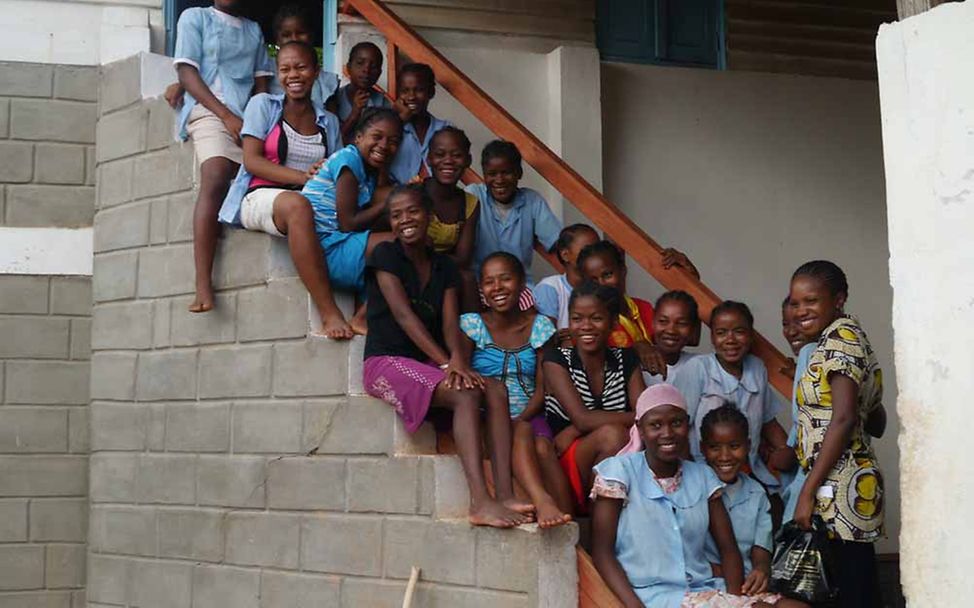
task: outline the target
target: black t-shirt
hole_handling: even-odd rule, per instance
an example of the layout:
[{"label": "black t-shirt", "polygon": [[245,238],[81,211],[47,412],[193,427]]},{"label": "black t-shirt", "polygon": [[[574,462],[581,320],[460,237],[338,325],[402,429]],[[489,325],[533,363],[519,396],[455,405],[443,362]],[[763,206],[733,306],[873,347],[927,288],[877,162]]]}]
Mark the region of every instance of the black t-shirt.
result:
[{"label": "black t-shirt", "polygon": [[[628,348],[608,348],[605,361],[603,393],[597,396],[593,394],[581,360],[575,347],[565,348],[552,343],[543,352],[543,361],[556,363],[567,370],[586,409],[614,412],[629,411],[628,382],[632,374],[640,368],[640,361],[634,351]],[[567,412],[552,394],[545,394],[545,418],[555,435],[570,425],[571,421]]]},{"label": "black t-shirt", "polygon": [[378,244],[367,261],[366,272],[367,316],[368,331],[364,353],[365,357],[384,355],[403,356],[426,362],[428,356],[416,346],[397,322],[379,287],[375,271],[385,271],[397,276],[402,283],[410,302],[412,309],[437,343],[444,347],[442,328],[444,293],[449,288],[455,288],[459,281],[459,274],[453,261],[445,255],[429,250],[431,265],[430,279],[425,287],[420,285],[420,278],[415,267],[407,257],[401,244],[397,240]]}]

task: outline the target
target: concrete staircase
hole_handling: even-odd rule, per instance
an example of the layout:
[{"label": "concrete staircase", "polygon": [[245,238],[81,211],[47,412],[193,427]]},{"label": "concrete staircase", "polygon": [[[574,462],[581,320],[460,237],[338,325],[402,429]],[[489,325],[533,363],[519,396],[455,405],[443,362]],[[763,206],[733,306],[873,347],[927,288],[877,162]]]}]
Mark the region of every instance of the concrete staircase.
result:
[{"label": "concrete staircase", "polygon": [[429,426],[409,437],[390,406],[364,395],[361,386],[362,339],[339,344],[310,334],[308,297],[292,267],[284,241],[265,235],[230,229],[221,242],[215,279],[219,291],[216,311],[200,316],[185,312],[192,292],[191,214],[193,201],[192,148],[171,143],[172,112],[152,94],[152,58],[134,57],[103,70],[98,139],[98,209],[96,213],[92,375],[88,605],[195,608],[375,607],[400,605],[411,566],[423,568],[414,606],[577,606],[576,526],[542,532],[532,525],[513,530],[474,529],[464,521],[468,496],[457,458],[436,454],[435,435]]}]

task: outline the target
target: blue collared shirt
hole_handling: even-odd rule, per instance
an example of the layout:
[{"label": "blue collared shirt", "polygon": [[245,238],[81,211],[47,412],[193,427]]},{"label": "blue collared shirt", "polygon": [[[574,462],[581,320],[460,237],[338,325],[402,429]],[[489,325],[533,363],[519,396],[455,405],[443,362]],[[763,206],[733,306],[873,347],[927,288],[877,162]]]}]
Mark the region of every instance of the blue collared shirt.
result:
[{"label": "blue collared shirt", "polygon": [[[341,121],[345,121],[347,117],[351,114],[353,107],[349,99],[346,91],[350,84],[345,84],[336,91],[337,101],[338,116]],[[381,92],[373,90],[370,95],[365,107],[391,107],[391,103]]]},{"label": "blue collared shirt", "polygon": [[[259,25],[253,21],[223,13],[212,7],[204,8],[195,7],[184,10],[178,21],[174,64],[188,64],[196,68],[205,84],[213,90],[215,83],[219,83],[215,94],[235,114],[242,116],[253,89],[256,77],[273,76],[274,67],[267,53],[265,42]],[[190,113],[197,102],[188,92],[178,118],[179,138],[187,139],[186,125]]]},{"label": "blue collared shirt", "polygon": [[[313,85],[311,98],[314,103],[323,106],[337,92],[339,85],[339,77],[335,74],[324,70],[320,70],[318,77]],[[269,93],[276,95],[283,95],[284,92],[275,72],[269,87]]]},{"label": "blue collared shirt", "polygon": [[[725,486],[721,498],[730,518],[738,547],[743,559],[745,576],[752,570],[751,551],[755,545],[773,553],[771,507],[769,498],[763,487],[751,477],[740,473],[736,482]],[[707,548],[708,561],[716,564],[720,564],[720,555],[712,537],[708,537]]]},{"label": "blue collared shirt", "polygon": [[700,443],[700,429],[703,418],[709,412],[728,402],[733,403],[748,419],[750,444],[749,462],[754,475],[769,488],[778,488],[780,483],[767,468],[758,454],[763,424],[775,419],[781,407],[768,382],[767,371],[762,361],[754,355],[747,355],[744,360],[742,377],[740,381],[721,367],[713,353],[692,358],[681,370],[675,379],[675,384],[686,399],[692,426],[690,440],[690,447],[695,459],[703,461]]},{"label": "blue collared shirt", "polygon": [[[273,95],[264,93],[254,96],[247,105],[240,137],[249,136],[263,141],[283,116],[284,95]],[[243,163],[241,164],[224,200],[219,213],[219,220],[225,224],[239,225],[241,201],[247,193],[252,177]],[[326,156],[341,148],[340,126],[337,117],[324,109],[322,105],[312,103],[316,113],[316,124],[325,131],[326,143]]]},{"label": "blue collared shirt", "polygon": [[376,176],[366,170],[364,161],[357,147],[350,144],[332,154],[319,170],[315,177],[307,182],[301,193],[311,202],[314,211],[316,232],[321,237],[327,236],[338,230],[336,190],[337,181],[343,169],[349,169],[358,182],[357,206],[361,208],[370,202],[376,187]]},{"label": "blue collared shirt", "polygon": [[426,162],[430,143],[435,133],[444,128],[451,125],[448,121],[439,119],[430,114],[430,123],[424,138],[421,142],[412,121],[404,124],[402,141],[395,157],[390,167],[390,175],[397,184],[407,184],[419,174],[421,167],[426,166],[428,173],[432,175]]},{"label": "blue collared shirt", "polygon": [[679,608],[687,591],[725,590],[723,579],[714,576],[709,562],[705,556],[705,543],[710,536],[709,498],[724,485],[707,465],[689,461],[681,463],[681,478],[678,490],[665,494],[646,462],[645,451],[607,458],[595,466],[594,470],[603,480],[620,483],[625,486],[627,498],[619,518],[616,537],[615,554],[636,594],[645,605],[655,608]]},{"label": "blue collared shirt", "polygon": [[497,208],[498,204],[490,194],[485,183],[468,185],[467,191],[477,196],[481,209],[472,263],[473,270],[477,271],[485,258],[493,252],[504,251],[511,253],[520,259],[530,278],[534,240],[537,239],[545,249],[550,249],[557,240],[563,224],[554,214],[543,197],[536,191],[529,188],[519,188],[516,193],[506,216],[502,217]]}]

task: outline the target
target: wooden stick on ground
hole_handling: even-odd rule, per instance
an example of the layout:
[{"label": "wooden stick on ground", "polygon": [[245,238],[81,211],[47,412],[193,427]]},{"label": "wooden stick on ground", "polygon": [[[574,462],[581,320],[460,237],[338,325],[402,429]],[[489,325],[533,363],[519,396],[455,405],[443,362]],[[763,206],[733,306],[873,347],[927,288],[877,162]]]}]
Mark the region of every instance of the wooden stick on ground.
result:
[{"label": "wooden stick on ground", "polygon": [[412,566],[410,575],[402,605],[402,608],[411,608],[413,598],[420,571],[420,567]]}]

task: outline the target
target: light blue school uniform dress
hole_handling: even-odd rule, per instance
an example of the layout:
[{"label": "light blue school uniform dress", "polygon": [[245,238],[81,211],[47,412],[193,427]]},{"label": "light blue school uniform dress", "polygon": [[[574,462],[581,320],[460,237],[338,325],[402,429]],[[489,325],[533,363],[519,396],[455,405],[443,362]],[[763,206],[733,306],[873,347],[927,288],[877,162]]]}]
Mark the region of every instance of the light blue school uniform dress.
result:
[{"label": "light blue school uniform dress", "polygon": [[724,485],[707,465],[689,461],[682,462],[679,488],[667,494],[656,480],[645,458],[645,451],[607,458],[593,468],[601,480],[613,485],[620,484],[625,487],[626,499],[618,522],[615,551],[616,556],[636,594],[645,605],[654,608],[679,608],[685,593],[726,589],[723,578],[714,577],[705,553],[706,542],[709,537],[709,498]]},{"label": "light blue school uniform dress", "polygon": [[[787,446],[794,448],[797,444],[798,420],[798,406],[796,397],[798,384],[808,366],[809,359],[817,346],[817,342],[812,342],[802,347],[797,358],[791,405],[792,423],[788,435]],[[807,475],[800,465],[793,473],[782,474],[782,484],[783,488],[781,495],[784,502],[783,521],[786,522],[792,520],[797,506],[797,501]]]},{"label": "light blue school uniform dress", "polygon": [[647,387],[653,386],[657,384],[666,383],[672,384],[679,389],[682,381],[681,376],[689,361],[700,355],[683,351],[675,364],[667,364],[667,372],[665,380],[661,374],[651,374],[643,370],[643,377]]},{"label": "light blue school uniform dress", "polygon": [[[223,13],[212,7],[203,8],[196,7],[187,9],[180,15],[177,26],[177,36],[174,54],[174,64],[188,64],[196,68],[204,82],[233,113],[242,116],[253,89],[256,77],[273,76],[274,67],[267,53],[265,42],[259,25],[253,21]],[[187,92],[177,120],[179,138],[183,140],[187,138],[186,126],[191,112],[198,102]]]},{"label": "light blue school uniform dress", "polygon": [[390,167],[390,175],[393,181],[399,184],[407,184],[420,173],[421,169],[425,167],[427,176],[433,176],[426,162],[430,143],[435,133],[452,124],[448,121],[437,118],[430,113],[430,123],[422,142],[420,139],[412,122],[408,122],[404,125],[401,144],[395,157]]},{"label": "light blue school uniform dress", "polygon": [[[770,511],[770,501],[763,487],[751,477],[741,474],[733,484],[725,485],[721,498],[730,518],[738,548],[742,555],[745,575],[752,571],[751,550],[755,545],[773,553],[772,522]],[[716,544],[711,536],[707,539],[707,560],[718,565],[721,560]]]},{"label": "light blue school uniform dress", "polygon": [[507,388],[511,418],[520,415],[526,407],[536,388],[537,355],[536,351],[544,346],[556,331],[553,322],[543,315],[538,314],[533,323],[528,343],[516,349],[507,349],[495,344],[480,313],[464,313],[460,319],[460,326],[465,335],[471,339],[475,346],[472,356],[471,364],[473,369],[484,376],[501,380]]},{"label": "light blue school uniform dress", "polygon": [[315,229],[326,256],[331,283],[341,288],[362,293],[364,289],[365,253],[370,231],[352,232],[341,232],[338,226],[336,203],[336,185],[342,170],[347,168],[358,182],[357,204],[359,208],[366,206],[371,200],[376,187],[376,176],[367,170],[360,153],[355,145],[348,145],[331,155],[312,179],[308,181],[301,192],[310,202],[314,211]]},{"label": "light blue school uniform dress", "polygon": [[539,281],[533,290],[536,308],[540,313],[557,321],[557,329],[567,328],[569,319],[568,310],[568,302],[573,289],[567,279],[567,275],[561,274],[546,277]]},{"label": "light blue school uniform dress", "polygon": [[[264,141],[276,124],[281,120],[283,113],[284,95],[259,94],[251,98],[245,109],[241,136],[250,136]],[[247,193],[253,176],[247,170],[244,164],[241,164],[237,174],[220,209],[219,220],[223,223],[239,226],[241,202]],[[326,156],[342,148],[340,126],[337,117],[324,109],[323,104],[313,103],[316,114],[316,123],[325,133]]]},{"label": "light blue school uniform dress", "polygon": [[[336,93],[338,116],[341,121],[345,121],[352,112],[353,106],[346,92],[350,84],[347,84],[340,87]],[[380,92],[373,90],[370,95],[365,107],[391,107],[389,100]]]},{"label": "light blue school uniform dress", "polygon": [[[311,99],[315,104],[324,106],[327,101],[336,93],[339,87],[339,79],[338,75],[321,69],[317,78],[313,85]],[[276,95],[281,95],[285,94],[276,74],[269,85],[269,93]]]},{"label": "light blue school uniform dress", "polygon": [[780,403],[773,393],[768,381],[767,371],[762,361],[754,355],[747,355],[744,360],[742,376],[740,380],[727,372],[720,366],[715,354],[708,354],[693,358],[681,369],[675,384],[686,399],[692,424],[690,440],[691,452],[696,460],[703,462],[700,444],[700,426],[705,415],[725,403],[734,403],[748,420],[751,447],[749,455],[749,463],[756,478],[773,491],[780,489],[780,482],[771,473],[759,455],[762,425],[776,418],[780,408]]},{"label": "light blue school uniform dress", "polygon": [[473,270],[478,271],[481,263],[489,255],[497,251],[505,251],[518,257],[526,269],[527,277],[531,278],[531,265],[534,241],[536,237],[545,249],[550,249],[556,243],[563,224],[553,213],[545,200],[537,191],[527,188],[519,188],[505,215],[498,210],[498,204],[490,194],[486,184],[480,183],[470,185],[465,189],[479,199],[481,209],[472,262]]}]

